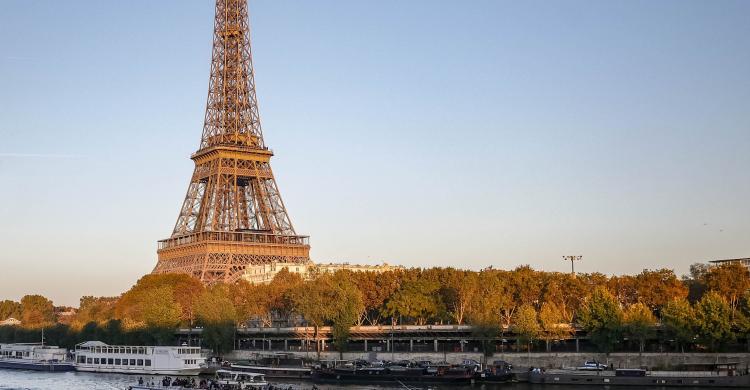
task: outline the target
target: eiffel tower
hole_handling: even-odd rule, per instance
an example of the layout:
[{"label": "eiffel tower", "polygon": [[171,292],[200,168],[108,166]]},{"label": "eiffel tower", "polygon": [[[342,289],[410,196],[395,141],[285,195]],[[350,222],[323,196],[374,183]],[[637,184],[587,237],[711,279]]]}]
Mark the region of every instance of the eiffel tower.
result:
[{"label": "eiffel tower", "polygon": [[204,124],[199,150],[190,157],[196,165],[185,199],[171,237],[158,242],[158,262],[152,273],[184,273],[192,275],[207,283],[236,281],[241,277],[245,268],[250,265],[278,262],[283,263],[309,263],[309,237],[296,235],[280,194],[269,162],[274,153],[264,144],[256,95],[251,51],[247,0],[217,0],[208,98]]}]

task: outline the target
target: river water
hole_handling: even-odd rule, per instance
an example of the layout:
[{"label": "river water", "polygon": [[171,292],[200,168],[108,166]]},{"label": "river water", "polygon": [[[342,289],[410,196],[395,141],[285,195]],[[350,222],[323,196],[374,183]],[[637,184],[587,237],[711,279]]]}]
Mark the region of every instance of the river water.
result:
[{"label": "river water", "polygon": [[[108,374],[75,372],[54,373],[0,369],[0,390],[124,390],[137,382],[139,375]],[[316,386],[322,390],[344,389],[349,390],[366,390],[375,389],[379,390],[396,389],[404,389],[400,386],[376,385],[330,385],[325,384]],[[501,386],[456,386],[444,385],[442,386],[430,386],[429,389],[445,389],[458,388],[488,390],[497,390]],[[311,389],[313,383],[307,382],[285,382],[273,379],[269,382],[273,384],[286,383],[292,384],[295,389]],[[527,384],[514,384],[512,385],[503,385],[502,389],[525,390],[538,390]],[[163,377],[156,377],[142,376],[148,381],[152,379],[157,383]],[[425,385],[420,389],[428,389]]]},{"label": "river water", "polygon": [[[52,373],[0,369],[0,390],[125,390],[139,379],[137,375],[79,373],[80,372]],[[487,385],[468,385],[464,386],[446,385],[430,385],[429,389],[439,390],[443,389],[512,390],[575,390],[575,386],[541,385],[522,384]],[[404,389],[400,386],[372,385],[316,385],[322,390],[377,390]],[[295,389],[310,389],[313,384],[302,382],[291,382]],[[597,390],[601,389],[612,390],[619,389],[615,386],[585,386],[585,390]],[[143,377],[147,380],[151,378],[157,383],[162,377]],[[665,388],[653,386],[655,387],[638,387],[647,390]],[[418,389],[427,390],[428,386],[412,386]],[[632,390],[632,387],[618,387],[622,389]],[[272,384],[283,383],[271,380]]]}]

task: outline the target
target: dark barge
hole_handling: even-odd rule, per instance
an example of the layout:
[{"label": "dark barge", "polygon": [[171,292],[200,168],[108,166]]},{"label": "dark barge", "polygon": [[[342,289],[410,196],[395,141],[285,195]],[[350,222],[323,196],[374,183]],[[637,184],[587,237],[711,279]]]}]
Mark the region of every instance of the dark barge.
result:
[{"label": "dark barge", "polygon": [[321,383],[429,383],[456,384],[469,384],[475,382],[475,374],[472,369],[460,367],[448,367],[430,372],[425,368],[368,367],[356,368],[340,368],[322,368],[314,369],[312,376],[313,381]]},{"label": "dark barge", "polygon": [[582,386],[586,385],[629,386],[689,387],[744,388],[750,388],[750,376],[747,371],[741,372],[736,369],[736,364],[732,363],[710,365],[713,369],[705,371],[649,371],[642,369],[618,369],[613,371],[586,372],[567,370],[551,370],[546,372],[536,371],[529,373],[528,379],[530,383],[539,384],[569,385]]}]

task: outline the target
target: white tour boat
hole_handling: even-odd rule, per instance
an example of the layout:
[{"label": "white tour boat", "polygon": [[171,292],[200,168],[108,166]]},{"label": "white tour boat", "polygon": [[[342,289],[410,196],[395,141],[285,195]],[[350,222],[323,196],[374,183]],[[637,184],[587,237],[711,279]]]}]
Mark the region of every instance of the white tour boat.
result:
[{"label": "white tour boat", "polygon": [[260,389],[265,388],[268,384],[263,374],[220,369],[216,371],[216,375],[215,379],[217,384],[219,385],[221,389],[244,390]]},{"label": "white tour boat", "polygon": [[22,369],[26,370],[45,371],[70,371],[74,370],[74,366],[72,362],[67,359],[67,350],[56,346],[46,346],[40,343],[28,343],[24,344],[18,343],[16,344],[0,344],[0,368]]},{"label": "white tour boat", "polygon": [[205,366],[205,358],[201,354],[200,348],[196,347],[158,346],[127,346],[111,345],[98,341],[88,341],[75,346],[75,367],[76,371],[155,375],[172,375],[179,376],[198,375]]}]

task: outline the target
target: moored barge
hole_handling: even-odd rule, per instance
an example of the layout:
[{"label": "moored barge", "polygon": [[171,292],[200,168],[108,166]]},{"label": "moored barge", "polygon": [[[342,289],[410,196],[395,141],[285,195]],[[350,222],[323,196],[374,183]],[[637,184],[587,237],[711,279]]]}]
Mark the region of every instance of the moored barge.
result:
[{"label": "moored barge", "polygon": [[570,385],[581,386],[587,385],[628,386],[690,387],[743,388],[750,388],[750,375],[746,372],[741,372],[736,369],[736,364],[715,364],[715,369],[708,371],[649,371],[642,369],[618,369],[614,371],[601,371],[596,373],[565,370],[552,370],[544,372],[535,370],[529,374],[529,382],[536,384]]},{"label": "moored barge", "polygon": [[66,349],[55,346],[46,346],[39,343],[30,343],[28,344],[0,344],[0,368],[55,372],[73,371],[75,368],[72,362],[67,359],[68,355]]},{"label": "moored barge", "polygon": [[338,367],[336,368],[317,368],[313,370],[312,378],[315,382],[330,383],[430,383],[457,384],[465,384],[472,383],[475,379],[475,373],[472,369],[463,367],[440,367],[434,372],[429,372],[427,368],[411,367]]}]

